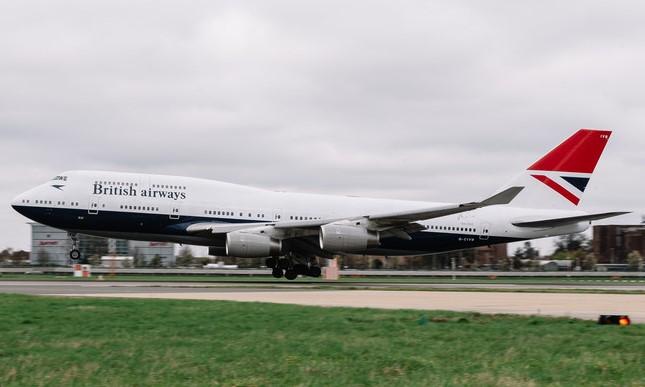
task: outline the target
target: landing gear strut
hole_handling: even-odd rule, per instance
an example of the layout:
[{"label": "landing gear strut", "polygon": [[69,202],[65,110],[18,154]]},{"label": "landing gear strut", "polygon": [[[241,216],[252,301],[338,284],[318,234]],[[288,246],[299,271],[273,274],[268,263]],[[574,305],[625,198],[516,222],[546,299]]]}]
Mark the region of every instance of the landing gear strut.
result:
[{"label": "landing gear strut", "polygon": [[287,270],[288,269],[292,266],[292,263],[290,259],[286,258],[280,258],[278,261],[278,267],[281,269]]}]

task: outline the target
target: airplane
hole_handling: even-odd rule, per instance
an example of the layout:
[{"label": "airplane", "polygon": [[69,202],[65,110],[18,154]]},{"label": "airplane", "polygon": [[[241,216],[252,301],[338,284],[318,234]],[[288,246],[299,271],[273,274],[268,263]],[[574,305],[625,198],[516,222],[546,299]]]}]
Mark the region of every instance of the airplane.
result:
[{"label": "airplane", "polygon": [[70,257],[72,262],[83,261],[77,246],[77,233],[113,238],[209,246],[209,254],[247,258],[264,258],[274,277],[292,280],[300,275],[318,277],[322,274],[318,259],[345,254],[361,254],[391,256],[420,255],[582,232],[587,229],[592,221],[624,214],[629,212],[586,213],[577,208],[598,161],[611,135],[610,130],[580,129],[533,164],[512,181],[484,200],[464,203],[441,203],[280,192],[197,178],[161,175],[77,170],[61,173],[49,181],[17,196],[10,204],[16,211],[34,221],[67,231],[73,241]]}]

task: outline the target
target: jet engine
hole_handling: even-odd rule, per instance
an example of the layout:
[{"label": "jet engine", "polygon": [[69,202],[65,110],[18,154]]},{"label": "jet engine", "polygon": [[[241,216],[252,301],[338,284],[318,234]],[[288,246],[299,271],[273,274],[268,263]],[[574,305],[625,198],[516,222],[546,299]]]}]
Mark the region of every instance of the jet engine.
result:
[{"label": "jet engine", "polygon": [[339,224],[328,224],[320,227],[319,237],[320,249],[335,253],[345,252],[352,253],[360,253],[365,251],[370,247],[377,247],[380,243],[379,233],[368,229],[362,226]]},{"label": "jet engine", "polygon": [[273,256],[279,256],[282,249],[282,245],[281,241],[266,235],[241,231],[235,231],[227,234],[226,237],[226,255],[231,256],[249,258],[257,258]]}]

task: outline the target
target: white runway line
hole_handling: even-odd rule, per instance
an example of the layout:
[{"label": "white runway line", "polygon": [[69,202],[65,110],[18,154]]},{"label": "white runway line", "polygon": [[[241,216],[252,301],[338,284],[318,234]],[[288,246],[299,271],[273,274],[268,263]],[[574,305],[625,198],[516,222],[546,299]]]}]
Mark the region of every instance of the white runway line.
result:
[{"label": "white runway line", "polygon": [[[351,290],[347,291],[240,292],[219,293],[215,292],[147,293],[108,293],[86,294],[67,294],[63,296],[86,297],[150,298],[161,299],[219,300],[249,302],[261,302],[321,306],[350,307],[363,307],[389,309],[406,309],[468,311],[486,313],[500,313],[530,315],[542,315],[568,317],[596,320],[600,314],[628,314],[634,323],[645,323],[645,295],[607,294],[537,293],[456,292]],[[58,297],[62,294],[51,294]]]}]

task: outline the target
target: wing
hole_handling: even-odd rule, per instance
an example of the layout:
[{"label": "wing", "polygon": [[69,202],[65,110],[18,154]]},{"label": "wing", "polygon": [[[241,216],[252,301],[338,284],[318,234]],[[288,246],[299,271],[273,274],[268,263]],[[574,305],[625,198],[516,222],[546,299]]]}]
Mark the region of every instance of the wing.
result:
[{"label": "wing", "polygon": [[366,216],[372,224],[376,225],[375,230],[379,230],[387,229],[393,226],[397,226],[417,221],[432,219],[474,210],[483,207],[494,205],[508,204],[522,191],[524,187],[511,187],[480,202],[475,202],[437,207],[420,210],[414,210],[395,213],[390,213]]},{"label": "wing", "polygon": [[400,236],[406,239],[407,233],[416,231],[425,228],[414,222],[437,218],[473,210],[484,207],[493,205],[508,204],[521,192],[524,187],[511,187],[492,196],[482,201],[459,204],[454,204],[415,210],[360,216],[356,217],[297,221],[283,221],[275,223],[247,223],[227,224],[208,222],[202,222],[189,225],[185,231],[194,234],[202,233],[213,234],[223,234],[236,231],[253,229],[254,230],[266,229],[274,238],[285,239],[297,237],[316,235],[318,228],[325,225],[339,222],[358,221],[365,224],[368,229],[376,231],[389,231],[394,236]]}]

